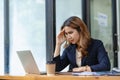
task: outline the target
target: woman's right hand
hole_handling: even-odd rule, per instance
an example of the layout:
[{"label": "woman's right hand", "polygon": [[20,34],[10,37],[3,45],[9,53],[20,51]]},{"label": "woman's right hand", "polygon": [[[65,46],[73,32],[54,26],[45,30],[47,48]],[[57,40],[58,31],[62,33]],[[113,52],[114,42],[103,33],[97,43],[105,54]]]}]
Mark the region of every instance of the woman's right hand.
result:
[{"label": "woman's right hand", "polygon": [[60,55],[60,50],[61,44],[65,41],[66,41],[65,35],[65,31],[64,30],[60,31],[61,32],[57,35],[56,40],[56,45],[55,49],[54,56],[55,57],[59,55]]},{"label": "woman's right hand", "polygon": [[65,33],[64,29],[61,31],[60,32],[57,36],[56,39],[56,43],[57,45],[61,45],[64,41],[66,41]]}]

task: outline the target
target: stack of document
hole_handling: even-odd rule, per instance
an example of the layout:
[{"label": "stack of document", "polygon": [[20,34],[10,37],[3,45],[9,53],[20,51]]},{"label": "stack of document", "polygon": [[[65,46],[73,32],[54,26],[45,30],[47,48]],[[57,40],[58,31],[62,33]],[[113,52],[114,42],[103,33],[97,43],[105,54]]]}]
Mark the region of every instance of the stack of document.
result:
[{"label": "stack of document", "polygon": [[113,68],[112,71],[116,72],[120,72],[120,68]]},{"label": "stack of document", "polygon": [[120,73],[116,72],[108,71],[103,71],[101,72],[73,72],[72,75],[77,76],[102,76],[106,75],[111,76],[120,76]]}]

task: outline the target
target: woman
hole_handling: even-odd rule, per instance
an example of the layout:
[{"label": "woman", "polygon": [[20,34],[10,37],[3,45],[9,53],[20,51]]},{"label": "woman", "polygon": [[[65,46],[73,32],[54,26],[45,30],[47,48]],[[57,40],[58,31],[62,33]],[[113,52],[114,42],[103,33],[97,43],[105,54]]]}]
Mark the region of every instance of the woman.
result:
[{"label": "woman", "polygon": [[[100,71],[109,71],[110,69],[110,62],[106,51],[103,45],[102,41],[94,39],[92,39],[86,25],[85,24],[81,19],[75,16],[71,16],[73,17],[68,18],[63,24],[61,28],[61,30],[56,39],[56,45],[54,54],[54,58],[53,59],[56,63],[56,71],[60,71],[64,69],[65,67],[69,65],[69,71]],[[60,52],[61,46],[65,41],[65,48],[63,52],[62,56],[60,56]]]}]

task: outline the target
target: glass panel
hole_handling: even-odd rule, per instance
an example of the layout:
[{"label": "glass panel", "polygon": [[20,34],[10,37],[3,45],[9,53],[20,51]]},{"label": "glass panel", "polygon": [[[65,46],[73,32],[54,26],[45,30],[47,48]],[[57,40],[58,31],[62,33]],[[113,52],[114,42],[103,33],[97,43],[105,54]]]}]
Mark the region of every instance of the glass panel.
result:
[{"label": "glass panel", "polygon": [[112,38],[112,12],[111,14],[112,10],[111,12],[112,8],[112,1],[110,0],[92,0],[90,1],[91,9],[91,36],[94,38],[102,40],[107,51],[111,62],[112,68],[113,66],[113,45],[112,41],[113,43]]},{"label": "glass panel", "polygon": [[118,51],[119,49],[118,54],[118,67],[120,70],[120,0],[117,0],[117,13],[118,11],[117,16],[118,16],[117,19],[118,17],[117,21],[118,25],[117,26],[118,38]]},{"label": "glass panel", "polygon": [[[81,18],[82,17],[82,13],[81,10],[82,12],[81,6],[82,8],[81,4],[81,0],[74,0],[76,1],[72,0],[56,0],[56,33],[58,34],[60,30],[61,26],[66,19],[72,16],[77,16]],[[67,71],[68,69],[67,70],[68,66],[67,68],[62,71]],[[63,50],[63,46],[62,49],[60,50]]]},{"label": "glass panel", "polygon": [[4,72],[4,25],[3,20],[4,22],[4,18],[3,11],[4,13],[3,4],[4,4],[3,1],[5,0],[1,0],[0,5],[0,74],[3,74]]},{"label": "glass panel", "polygon": [[81,10],[82,12],[81,6],[82,8],[81,1],[82,0],[74,0],[76,1],[72,0],[56,0],[56,22],[57,30],[56,28],[57,32],[56,30],[57,34],[60,30],[61,26],[65,20],[71,16],[77,16],[81,18],[82,18],[82,14]]},{"label": "glass panel", "polygon": [[23,74],[25,73],[22,65],[16,53],[16,51],[23,50],[31,50],[31,51],[36,62],[40,70],[41,71],[45,71],[46,67],[45,68],[46,58],[46,49],[45,28],[45,0],[11,0],[10,3],[10,74]]}]

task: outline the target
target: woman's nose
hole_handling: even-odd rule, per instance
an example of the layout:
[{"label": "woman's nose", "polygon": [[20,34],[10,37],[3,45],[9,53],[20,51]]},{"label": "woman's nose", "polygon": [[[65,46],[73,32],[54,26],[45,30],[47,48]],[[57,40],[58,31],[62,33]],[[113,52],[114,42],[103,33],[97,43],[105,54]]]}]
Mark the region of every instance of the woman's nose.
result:
[{"label": "woman's nose", "polygon": [[69,35],[66,36],[68,37],[66,38],[71,39],[71,36]]}]

